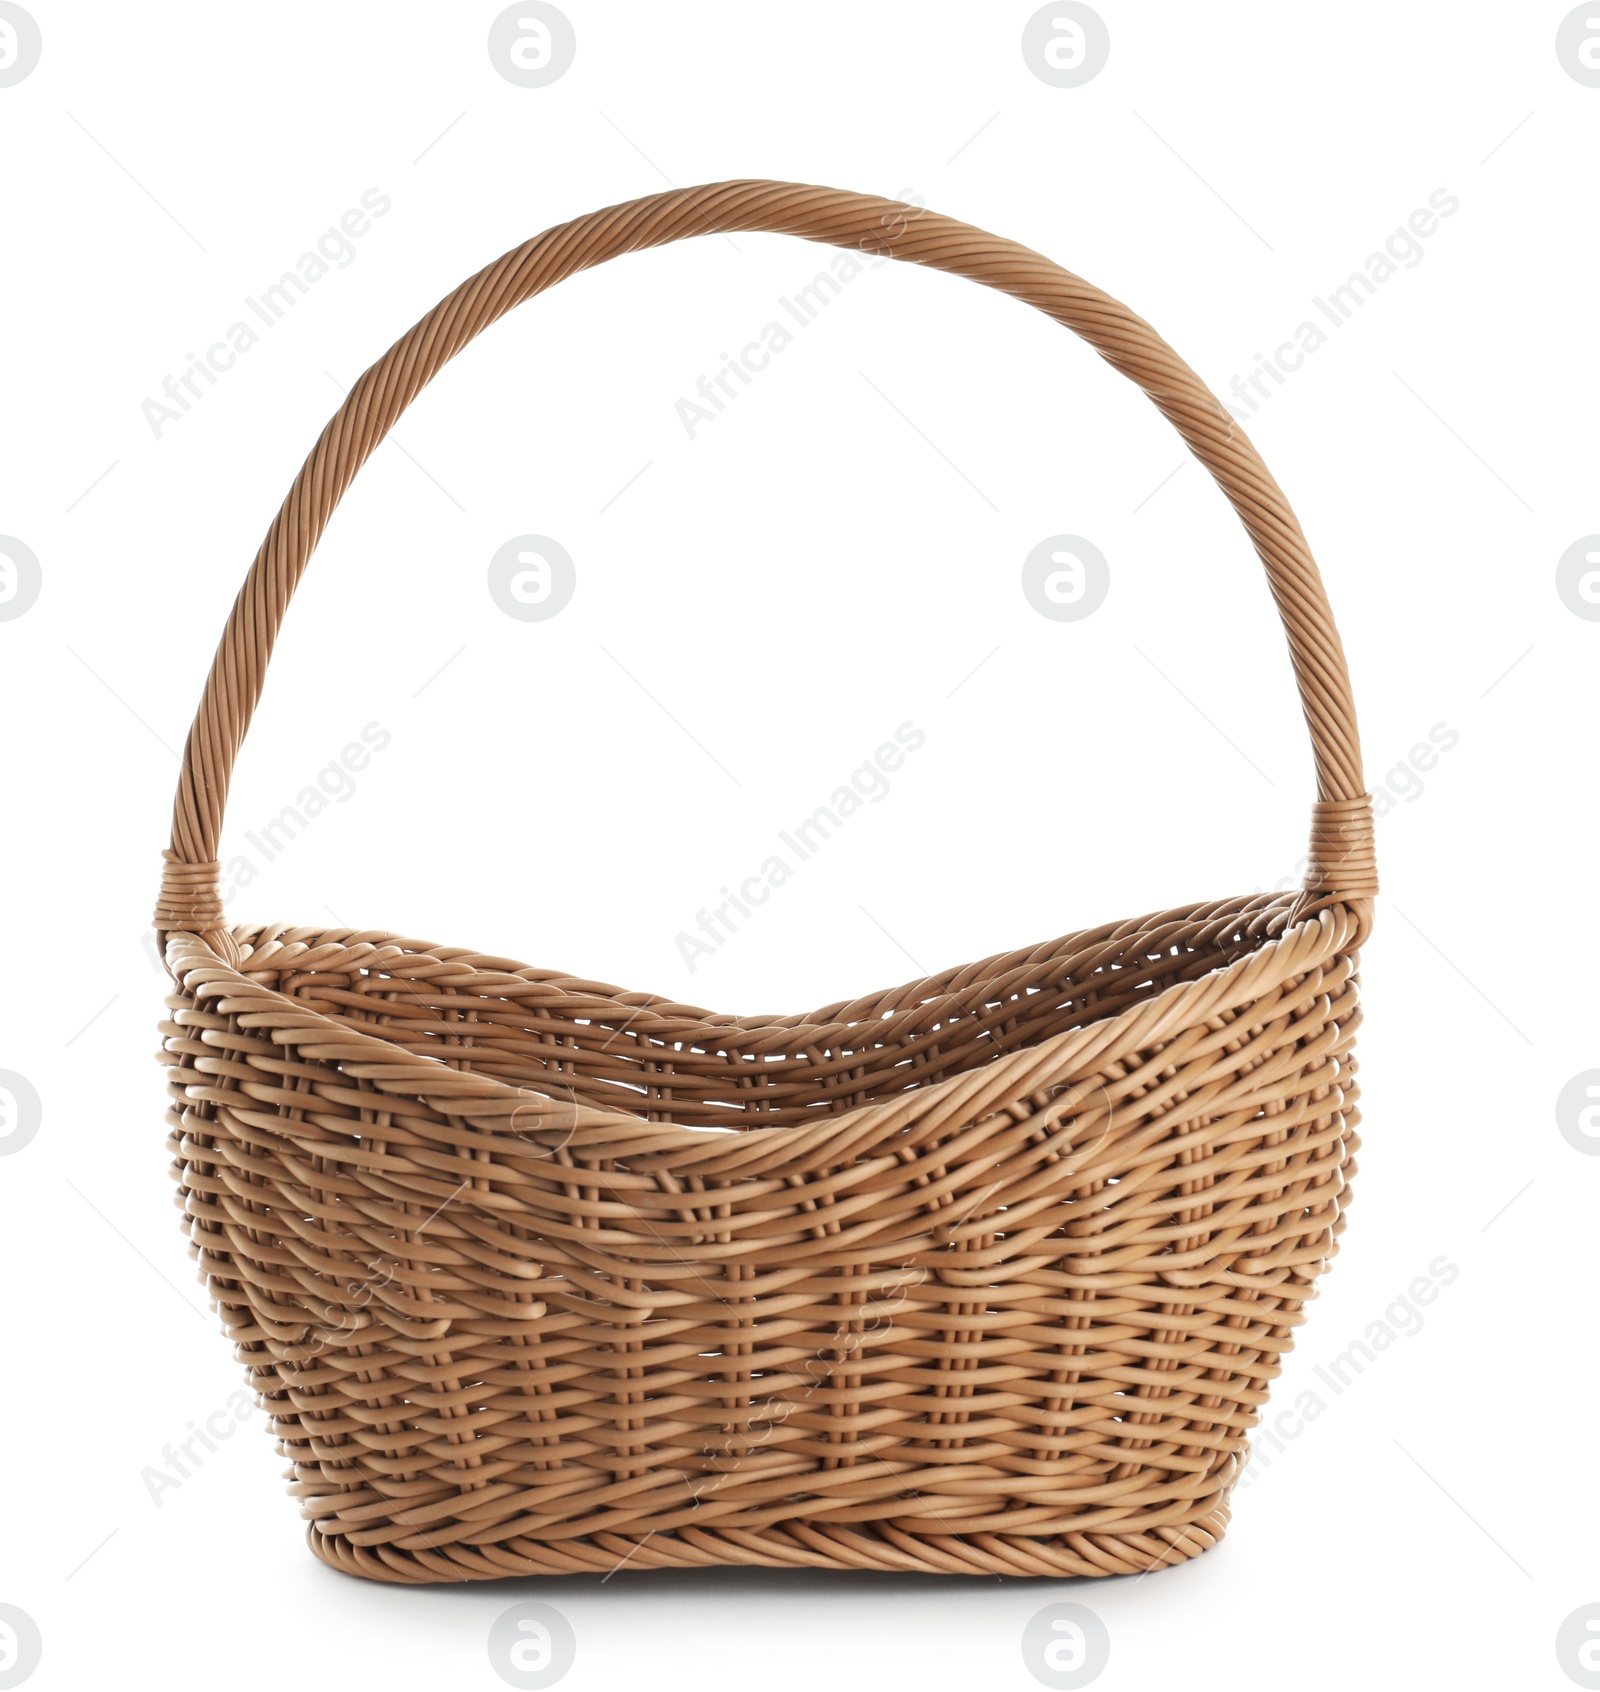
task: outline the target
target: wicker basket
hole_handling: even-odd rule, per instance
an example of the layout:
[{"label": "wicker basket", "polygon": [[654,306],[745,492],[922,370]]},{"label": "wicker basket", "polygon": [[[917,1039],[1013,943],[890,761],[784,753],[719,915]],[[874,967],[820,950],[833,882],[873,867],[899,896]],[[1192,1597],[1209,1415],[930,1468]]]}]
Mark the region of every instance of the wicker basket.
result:
[{"label": "wicker basket", "polygon": [[[205,1281],[286,1454],[316,1555],[343,1571],[397,1583],[724,1564],[1018,1575],[1113,1575],[1178,1563],[1218,1541],[1251,1429],[1339,1233],[1356,1136],[1357,959],[1376,893],[1371,827],[1345,662],[1318,573],[1294,517],[1253,448],[1190,369],[1130,311],[1034,252],[949,219],[871,196],[757,180],[670,192],[592,214],[538,236],[462,284],[360,379],[307,459],[252,566],[218,650],[186,749],[156,923],[178,988],[164,1030],[179,1197]],[[1231,499],[1261,558],[1285,625],[1318,770],[1305,890],[1227,899],[1113,923],[792,1017],[731,1017],[466,950],[341,928],[227,925],[218,893],[218,843],[229,779],[284,612],[323,528],[362,463],[446,361],[522,300],[610,257],[716,231],[770,231],[906,259],[996,286],[1075,330],[1148,393]]]}]

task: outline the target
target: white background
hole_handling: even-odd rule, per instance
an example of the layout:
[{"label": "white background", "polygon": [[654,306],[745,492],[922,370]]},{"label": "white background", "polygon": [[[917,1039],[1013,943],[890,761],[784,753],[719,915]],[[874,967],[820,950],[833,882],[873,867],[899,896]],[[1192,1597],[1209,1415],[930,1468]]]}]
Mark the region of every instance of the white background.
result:
[{"label": "white background", "polygon": [[[1596,625],[1557,597],[1556,558],[1600,523],[1595,475],[1596,90],[1563,73],[1553,43],[1565,6],[1103,3],[1111,61],[1086,87],[1050,88],[1022,60],[1027,4],[571,4],[577,61],[547,89],[516,88],[488,60],[493,4],[37,5],[43,60],[0,99],[4,224],[0,525],[41,560],[38,603],[0,628],[6,793],[2,1068],[38,1087],[44,1126],[1,1167],[7,1510],[0,1589],[44,1634],[36,1685],[491,1686],[489,1623],[522,1597],[557,1603],[579,1637],[570,1687],[1031,1687],[1018,1642],[1042,1604],[1088,1603],[1111,1633],[1104,1687],[1388,1684],[1567,1686],[1553,1647],[1561,1620],[1600,1597],[1595,1551],[1593,1232],[1600,1168],[1556,1131],[1557,1092],[1599,1062],[1593,901]],[[284,490],[346,385],[464,275],[551,223],[668,185],[758,175],[900,194],[1030,244],[1134,305],[1223,393],[1441,188],[1461,206],[1249,423],[1317,548],[1349,652],[1373,787],[1397,793],[1379,832],[1384,895],[1365,965],[1365,1143],[1345,1247],[1277,1388],[1276,1413],[1387,1309],[1441,1255],[1460,1273],[1407,1332],[1250,1482],[1219,1549],[1154,1578],[1085,1584],[715,1572],[419,1590],[356,1583],[311,1559],[258,1414],[157,1507],[141,1473],[239,1387],[171,1210],[155,1044],[164,980],[146,944],[180,746],[229,603]],[[748,235],[635,256],[570,281],[486,334],[417,402],[345,500],[289,617],[233,793],[227,854],[375,721],[393,743],[233,904],[232,917],[389,928],[736,1010],[799,1009],[1101,921],[1295,878],[1314,786],[1283,644],[1258,567],[1228,507],[1144,398],[1045,318],[957,280],[894,264],[866,273],[692,441],[673,407],[828,261],[825,249]],[[691,974],[674,939],[906,720],[927,745],[741,932]],[[393,201],[354,250],[158,439],[140,407],[371,188]],[[514,622],[485,591],[493,550],[527,531],[556,536],[576,560],[577,594],[553,621]],[[1111,561],[1109,599],[1086,621],[1048,622],[1021,595],[1024,554],[1059,531],[1089,536]],[[1440,723],[1460,738],[1420,777],[1407,759]]]}]

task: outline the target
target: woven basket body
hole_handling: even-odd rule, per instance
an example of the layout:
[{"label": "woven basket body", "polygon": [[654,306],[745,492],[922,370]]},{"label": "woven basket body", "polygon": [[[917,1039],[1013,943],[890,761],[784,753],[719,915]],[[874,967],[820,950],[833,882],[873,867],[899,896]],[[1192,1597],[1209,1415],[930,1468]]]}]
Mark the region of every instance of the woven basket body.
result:
[{"label": "woven basket body", "polygon": [[[1355,723],[1339,641],[1300,529],[1253,449],[1181,360],[1127,309],[1027,249],[895,202],[790,184],[731,183],[655,196],[547,232],[462,285],[360,380],[307,461],[241,591],[188,743],[157,918],[177,987],[164,1029],[176,1178],[201,1271],[285,1451],[317,1555],[349,1573],[407,1582],[727,1563],[995,1574],[1122,1574],[1183,1561],[1219,1539],[1250,1430],[1338,1236],[1355,1143],[1356,966],[1376,887]],[[438,367],[503,312],[574,271],[621,253],[715,230],[770,230],[908,259],[990,282],[1074,328],[1150,393],[1236,504],[1282,611],[1318,766],[1308,875],[1300,893],[1226,900],[1115,923],[790,1018],[739,1018],[385,932],[228,925],[216,892],[226,788],[285,608],[328,517],[361,464]]]}]

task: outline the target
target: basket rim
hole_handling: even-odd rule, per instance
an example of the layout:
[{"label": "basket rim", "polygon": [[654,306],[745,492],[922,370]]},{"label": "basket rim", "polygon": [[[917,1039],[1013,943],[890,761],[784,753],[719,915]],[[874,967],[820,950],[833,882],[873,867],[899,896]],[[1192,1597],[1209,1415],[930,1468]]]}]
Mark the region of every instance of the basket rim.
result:
[{"label": "basket rim", "polygon": [[[998,1100],[1085,1078],[1085,1072],[1254,1000],[1281,982],[1358,949],[1367,925],[1360,904],[1335,901],[1303,915],[1232,962],[1190,981],[1176,983],[1114,1015],[1062,1033],[952,1076],[806,1122],[767,1126],[756,1122],[695,1127],[589,1106],[533,1086],[519,1086],[409,1050],[332,1018],[229,965],[203,936],[186,930],[168,934],[166,960],[180,991],[196,1005],[240,1015],[242,1026],[290,1050],[331,1062],[389,1096],[412,1099],[477,1131],[469,1140],[478,1150],[503,1145],[508,1131],[533,1145],[557,1134],[563,1146],[592,1157],[688,1152],[724,1156],[742,1142],[765,1164],[772,1154],[846,1150],[831,1144],[869,1135],[877,1140],[937,1112],[951,1122],[975,1123],[988,1113],[984,1093]],[[381,930],[313,929],[314,933],[420,952],[442,949]],[[463,1130],[407,1118],[409,1131],[463,1145]],[[226,932],[243,940],[283,925],[239,923]],[[538,1119],[536,1125],[512,1126],[527,1113]],[[858,1143],[847,1154],[859,1158],[867,1149]]]}]

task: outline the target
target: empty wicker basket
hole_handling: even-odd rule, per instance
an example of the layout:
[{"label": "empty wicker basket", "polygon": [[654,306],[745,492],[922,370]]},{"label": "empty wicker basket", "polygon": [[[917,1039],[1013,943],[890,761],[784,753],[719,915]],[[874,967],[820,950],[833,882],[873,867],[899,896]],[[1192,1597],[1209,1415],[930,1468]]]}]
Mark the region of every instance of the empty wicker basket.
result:
[{"label": "empty wicker basket", "polygon": [[[1317,571],[1293,515],[1253,448],[1195,376],[1139,317],[1036,253],[949,219],[864,195],[771,182],[735,182],[663,194],[576,219],[507,254],[448,296],[355,385],[300,472],[233,607],[186,750],[157,921],[178,988],[164,1032],[179,1196],[205,1280],[287,1455],[317,1555],[351,1573],[402,1583],[711,1563],[1035,1576],[1117,1574],[1181,1562],[1218,1541],[1247,1439],[1339,1232],[1355,1141],[1356,962],[1377,885],[1345,660]],[[334,927],[228,927],[218,895],[218,841],[230,774],[286,607],[325,524],[360,466],[439,368],[500,315],[568,275],[618,255],[713,231],[773,231],[913,261],[994,285],[1075,330],[1149,394],[1231,499],[1261,558],[1287,630],[1319,776],[1304,892],[1221,900],[1110,924],[790,1018],[728,1017],[467,950]]]}]

